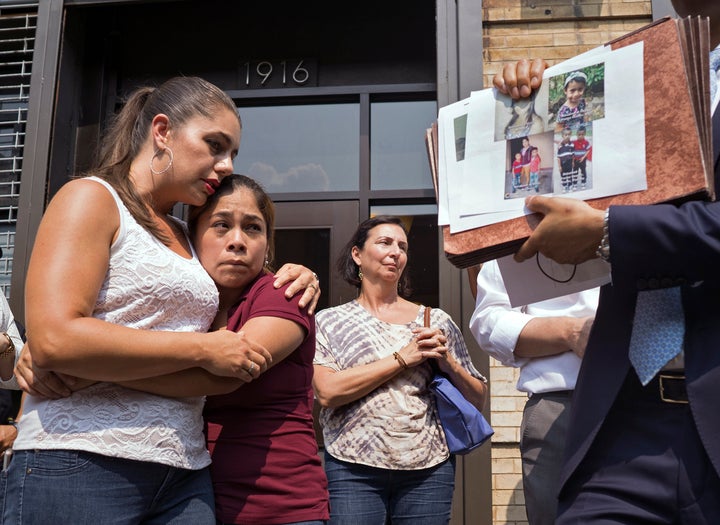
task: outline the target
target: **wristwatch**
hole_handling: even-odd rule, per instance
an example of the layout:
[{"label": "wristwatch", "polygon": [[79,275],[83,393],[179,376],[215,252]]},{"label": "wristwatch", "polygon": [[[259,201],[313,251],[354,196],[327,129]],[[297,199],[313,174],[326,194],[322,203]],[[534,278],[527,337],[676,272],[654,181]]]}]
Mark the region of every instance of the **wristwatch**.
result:
[{"label": "wristwatch", "polygon": [[608,224],[609,222],[609,207],[605,212],[604,218],[603,229],[603,236],[599,245],[596,250],[596,255],[600,258],[606,262],[610,262],[609,228]]}]

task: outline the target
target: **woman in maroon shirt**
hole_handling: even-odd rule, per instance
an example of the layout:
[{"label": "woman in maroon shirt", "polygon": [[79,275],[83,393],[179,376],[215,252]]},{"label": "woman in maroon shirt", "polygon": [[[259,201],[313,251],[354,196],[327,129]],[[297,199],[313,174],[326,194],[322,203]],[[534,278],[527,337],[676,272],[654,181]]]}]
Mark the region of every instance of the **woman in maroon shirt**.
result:
[{"label": "woman in maroon shirt", "polygon": [[205,206],[193,210],[189,224],[200,260],[217,284],[220,292],[220,309],[213,328],[243,331],[249,338],[265,347],[272,357],[268,370],[260,374],[260,370],[250,365],[248,371],[253,378],[251,382],[226,394],[208,397],[205,410],[208,444],[213,460],[211,469],[216,501],[216,516],[221,523],[270,525],[303,522],[323,522],[328,519],[327,482],[318,453],[312,418],[313,395],[312,391],[313,359],[315,348],[315,322],[306,310],[298,307],[299,295],[288,301],[283,290],[273,288],[274,275],[265,268],[273,255],[274,205],[256,181],[244,176],[235,175],[226,178]]}]

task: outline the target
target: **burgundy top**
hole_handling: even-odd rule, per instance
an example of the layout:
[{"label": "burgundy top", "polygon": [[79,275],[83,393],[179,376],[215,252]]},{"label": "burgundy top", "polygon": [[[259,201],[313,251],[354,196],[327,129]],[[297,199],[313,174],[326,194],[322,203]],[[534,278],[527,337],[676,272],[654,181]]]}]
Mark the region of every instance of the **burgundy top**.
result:
[{"label": "burgundy top", "polygon": [[277,290],[273,288],[274,275],[265,273],[250,284],[236,306],[229,312],[228,329],[237,331],[252,317],[269,316],[292,320],[304,328],[307,336],[295,351],[250,383],[227,395],[208,396],[204,412],[208,445],[212,458],[211,471],[215,494],[217,519],[224,523],[273,525],[304,521],[330,519],[326,477],[319,457],[312,416],[313,394],[312,390],[313,360],[315,349],[315,321],[305,311],[298,308],[299,294],[289,301],[284,296],[285,287]]}]

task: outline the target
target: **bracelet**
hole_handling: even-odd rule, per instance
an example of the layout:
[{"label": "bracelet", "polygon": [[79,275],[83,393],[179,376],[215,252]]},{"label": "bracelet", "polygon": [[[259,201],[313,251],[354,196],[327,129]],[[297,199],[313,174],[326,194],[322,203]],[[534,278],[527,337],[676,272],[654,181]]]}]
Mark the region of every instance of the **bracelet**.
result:
[{"label": "bracelet", "polygon": [[403,357],[398,353],[400,352],[394,352],[393,355],[395,359],[396,360],[397,360],[402,367],[403,368],[407,370],[408,366],[406,362]]},{"label": "bracelet", "polygon": [[0,358],[2,358],[6,356],[11,354],[14,356],[16,350],[15,345],[12,339],[8,333],[6,332],[2,332],[2,335],[4,335],[8,342],[8,348],[4,350],[4,351],[0,353]]},{"label": "bracelet", "polygon": [[605,212],[603,224],[603,236],[599,245],[596,251],[596,255],[600,258],[606,262],[610,262],[610,256],[609,233],[609,207]]}]

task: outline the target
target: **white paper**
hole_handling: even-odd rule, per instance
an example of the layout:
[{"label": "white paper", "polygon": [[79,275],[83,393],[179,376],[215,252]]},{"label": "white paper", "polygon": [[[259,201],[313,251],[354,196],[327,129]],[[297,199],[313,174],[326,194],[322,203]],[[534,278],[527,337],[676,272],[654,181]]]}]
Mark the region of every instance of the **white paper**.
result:
[{"label": "white paper", "polygon": [[610,265],[601,259],[593,259],[578,265],[559,264],[539,254],[537,256],[518,264],[512,256],[500,257],[497,261],[509,298],[512,307],[521,306],[582,291],[606,284],[610,282]]},{"label": "white paper", "polygon": [[438,116],[438,225],[450,225],[449,194],[449,188],[450,182],[461,178],[463,159],[458,157],[456,147],[457,140],[464,140],[464,129],[461,137],[455,137],[455,121],[466,116],[470,100],[466,99],[440,108]]},{"label": "white paper", "polygon": [[[497,135],[503,135],[499,119],[504,118],[502,96],[492,89],[473,92],[469,98],[442,109],[447,118],[438,119],[439,132],[444,138],[440,150],[445,150],[446,162],[438,177],[443,211],[440,224],[449,224],[452,233],[524,216],[524,198],[531,194],[559,195],[584,200],[646,189],[645,164],[643,46],[641,42],[617,50],[601,47],[545,70],[543,83],[535,98],[535,111],[540,113],[547,131],[529,136],[531,149],[536,148],[540,154],[540,183],[533,185],[523,181],[517,186],[511,180],[509,157],[516,155],[520,139],[496,140]],[[570,176],[562,177],[557,157],[561,134],[553,120],[556,116],[548,110],[549,79],[585,68],[589,70],[604,69],[604,79],[594,87],[597,92],[602,87],[602,97],[596,95],[592,100],[592,121],[583,125],[591,150],[591,160],[587,160],[585,174],[575,170],[567,190],[563,187]],[[456,160],[455,147],[456,131],[451,126],[451,115],[457,117],[462,113],[467,119],[462,160]],[[508,123],[506,134],[518,129]],[[580,138],[576,131],[569,140],[574,142]]]}]

